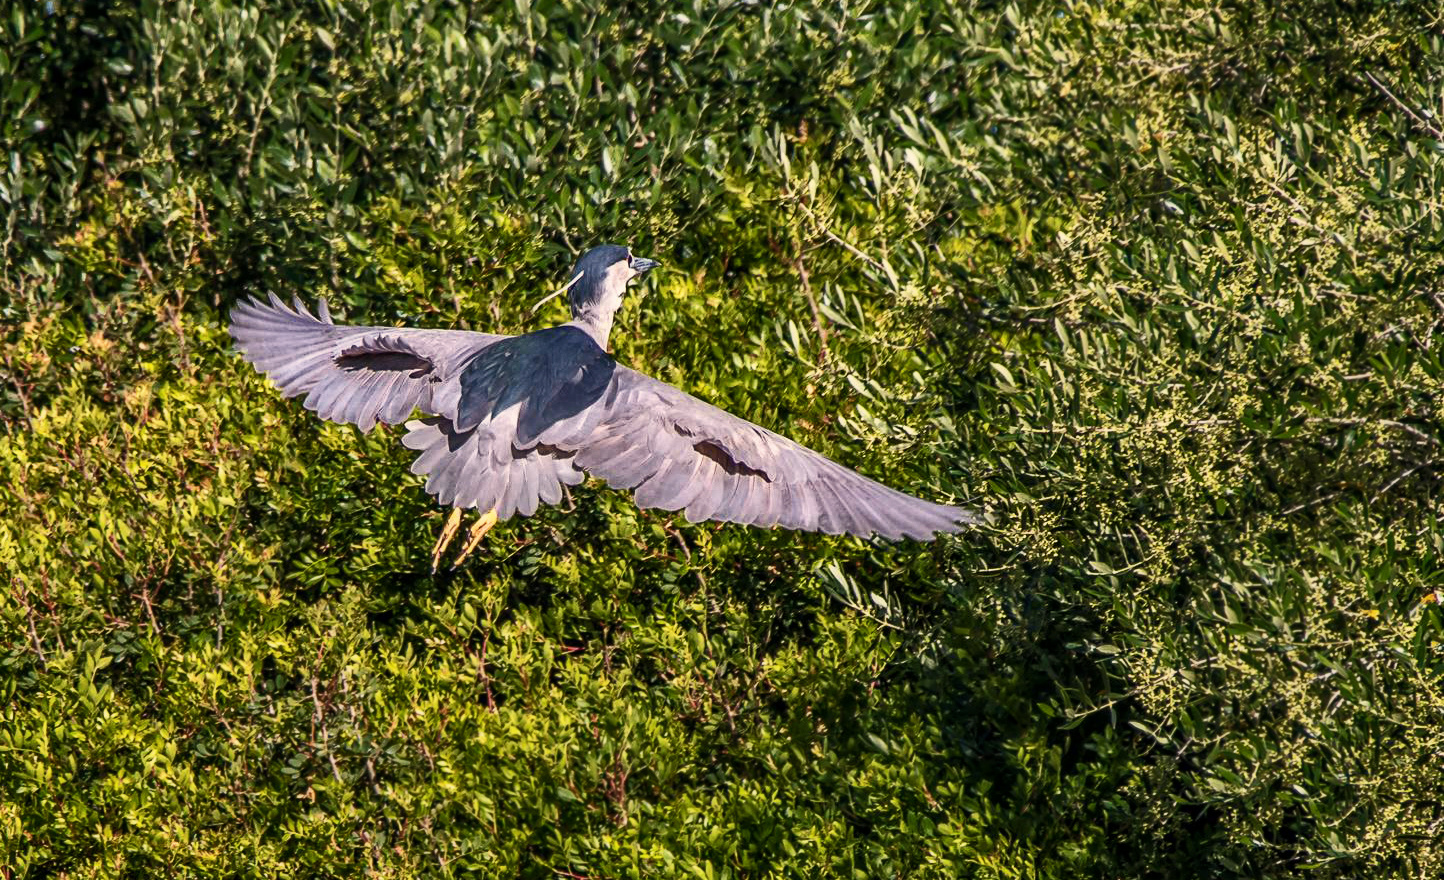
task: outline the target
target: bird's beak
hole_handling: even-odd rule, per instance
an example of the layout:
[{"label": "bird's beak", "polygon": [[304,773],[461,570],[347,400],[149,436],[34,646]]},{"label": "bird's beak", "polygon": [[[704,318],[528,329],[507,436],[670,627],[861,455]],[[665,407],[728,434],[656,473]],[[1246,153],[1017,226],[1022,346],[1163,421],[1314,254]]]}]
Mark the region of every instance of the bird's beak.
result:
[{"label": "bird's beak", "polygon": [[629,266],[638,276],[645,273],[660,266],[659,262],[651,259],[638,257],[630,257]]}]

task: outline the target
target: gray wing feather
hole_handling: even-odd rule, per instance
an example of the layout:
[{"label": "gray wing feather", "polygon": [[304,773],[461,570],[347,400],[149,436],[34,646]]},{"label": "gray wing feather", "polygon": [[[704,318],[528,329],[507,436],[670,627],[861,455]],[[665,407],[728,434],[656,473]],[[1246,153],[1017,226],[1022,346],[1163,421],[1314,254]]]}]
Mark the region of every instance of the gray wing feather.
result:
[{"label": "gray wing feather", "polygon": [[698,456],[707,462],[700,479],[701,487],[685,508],[685,515],[690,522],[707,521],[718,508],[723,496],[729,493],[736,481],[726,481],[725,476],[717,465],[704,457]]},{"label": "gray wing feather", "polygon": [[305,396],[304,405],[323,419],[356,425],[366,432],[378,422],[397,425],[416,408],[432,412],[431,390],[450,379],[472,355],[505,336],[465,331],[334,325],[326,302],[322,298],[314,315],[297,300],[289,307],[272,294],[269,305],[249,297],[237,304],[230,314],[230,332],[245,359],[270,378],[286,397]]},{"label": "gray wing feather", "polygon": [[607,394],[593,406],[603,413],[561,437],[553,435],[547,439],[577,451],[575,465],[616,488],[633,489],[639,507],[685,511],[689,520],[715,520],[864,536],[905,537],[927,540],[939,532],[956,532],[981,520],[972,510],[924,501],[889,488],[860,475],[807,448],[633,370],[617,367]]}]

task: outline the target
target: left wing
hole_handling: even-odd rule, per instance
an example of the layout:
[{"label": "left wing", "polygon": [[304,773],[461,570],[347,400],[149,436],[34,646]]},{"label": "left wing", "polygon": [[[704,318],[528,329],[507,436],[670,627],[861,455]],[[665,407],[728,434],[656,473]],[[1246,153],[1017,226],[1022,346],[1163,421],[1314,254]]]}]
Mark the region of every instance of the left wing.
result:
[{"label": "left wing", "polygon": [[851,535],[930,540],[937,532],[955,532],[982,520],[975,511],[921,500],[868,479],[795,442],[706,403],[674,387],[619,365],[605,394],[594,405],[603,408],[576,431],[572,422],[540,435],[540,443],[576,450],[575,465],[616,488],[635,489],[635,503],[644,508],[684,509],[689,521],[713,520]]}]

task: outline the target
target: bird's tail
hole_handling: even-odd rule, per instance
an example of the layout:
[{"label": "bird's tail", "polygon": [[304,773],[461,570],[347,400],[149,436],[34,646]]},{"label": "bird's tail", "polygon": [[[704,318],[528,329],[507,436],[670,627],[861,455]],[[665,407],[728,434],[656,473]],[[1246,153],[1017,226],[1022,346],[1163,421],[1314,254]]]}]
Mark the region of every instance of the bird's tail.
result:
[{"label": "bird's tail", "polygon": [[573,465],[573,454],[541,446],[519,451],[504,437],[505,431],[492,431],[487,423],[465,431],[456,431],[450,419],[434,417],[406,422],[408,432],[402,439],[403,444],[419,453],[410,470],[427,478],[426,488],[441,504],[484,511],[494,509],[500,521],[517,514],[529,517],[541,503],[554,504],[562,499],[562,485],[577,485],[585,475]]}]

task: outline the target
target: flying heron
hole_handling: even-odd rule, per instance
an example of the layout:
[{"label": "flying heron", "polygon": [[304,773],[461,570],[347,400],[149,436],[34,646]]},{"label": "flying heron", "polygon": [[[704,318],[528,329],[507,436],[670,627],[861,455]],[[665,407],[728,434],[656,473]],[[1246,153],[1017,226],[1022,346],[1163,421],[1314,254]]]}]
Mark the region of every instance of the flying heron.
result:
[{"label": "flying heron", "polygon": [[[305,396],[304,406],[322,418],[368,431],[378,423],[407,423],[403,444],[419,453],[410,470],[427,477],[426,490],[453,510],[432,552],[433,572],[459,528],[463,509],[483,510],[454,565],[459,565],[497,521],[534,513],[540,503],[558,503],[564,488],[591,475],[618,489],[631,489],[639,507],[684,511],[690,521],[710,520],[868,537],[930,539],[980,521],[972,510],[925,501],[881,485],[801,445],[619,363],[606,351],[613,320],[630,282],[660,265],[614,244],[591,248],[576,264],[569,283],[551,296],[568,293],[571,321],[514,337],[471,331],[336,325],[323,297],[314,316],[297,298],[290,309],[272,294],[269,305],[248,297],[232,310],[230,332],[246,360],[272,379],[285,397]],[[416,408],[429,416],[406,422]]]}]

